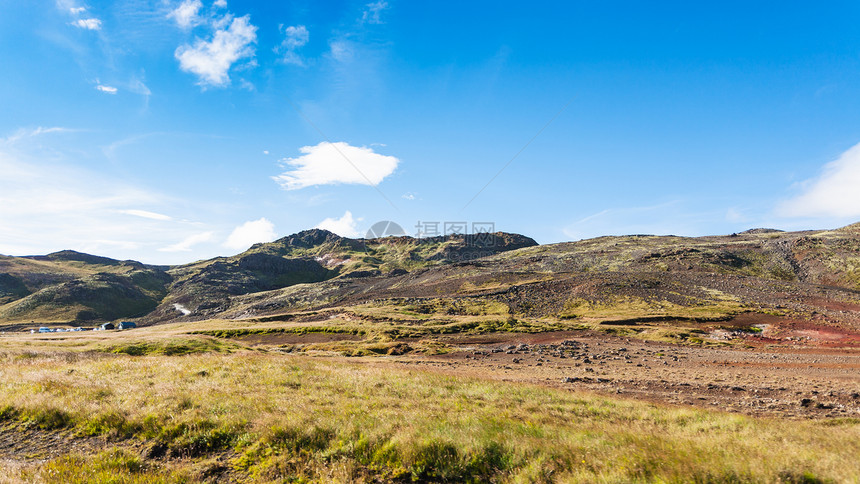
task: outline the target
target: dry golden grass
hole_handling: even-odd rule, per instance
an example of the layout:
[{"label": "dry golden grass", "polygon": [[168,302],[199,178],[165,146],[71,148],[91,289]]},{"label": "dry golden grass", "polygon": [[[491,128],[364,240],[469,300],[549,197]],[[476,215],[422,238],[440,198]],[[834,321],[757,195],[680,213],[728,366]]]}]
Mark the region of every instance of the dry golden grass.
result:
[{"label": "dry golden grass", "polygon": [[[5,337],[0,352],[0,417],[6,424],[108,438],[105,452],[89,455],[71,455],[22,469],[6,468],[0,476],[42,482],[102,482],[109,477],[116,482],[193,482],[231,478],[252,482],[409,480],[462,482],[857,482],[860,478],[860,423],[856,421],[778,421],[684,408],[672,408],[544,388],[388,368],[374,359],[311,358],[237,349],[190,345],[192,351],[222,350],[182,356],[133,356],[64,349],[14,348]],[[82,345],[123,347],[144,340],[161,348],[178,337],[178,328],[139,332],[92,334],[67,339]]]}]

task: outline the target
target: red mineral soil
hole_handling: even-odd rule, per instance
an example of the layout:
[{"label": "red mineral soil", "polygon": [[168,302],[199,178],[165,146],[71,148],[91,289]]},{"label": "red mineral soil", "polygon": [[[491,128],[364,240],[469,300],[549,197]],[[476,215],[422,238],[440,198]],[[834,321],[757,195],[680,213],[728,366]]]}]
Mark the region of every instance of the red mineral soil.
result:
[{"label": "red mineral soil", "polygon": [[822,318],[811,321],[787,317],[749,313],[739,315],[723,326],[740,329],[754,327],[763,330],[759,333],[752,333],[743,331],[733,332],[732,336],[743,339],[744,343],[754,347],[769,346],[775,345],[785,347],[804,352],[829,351],[836,349],[860,349],[860,333],[847,328],[844,323],[838,325],[830,323]]}]

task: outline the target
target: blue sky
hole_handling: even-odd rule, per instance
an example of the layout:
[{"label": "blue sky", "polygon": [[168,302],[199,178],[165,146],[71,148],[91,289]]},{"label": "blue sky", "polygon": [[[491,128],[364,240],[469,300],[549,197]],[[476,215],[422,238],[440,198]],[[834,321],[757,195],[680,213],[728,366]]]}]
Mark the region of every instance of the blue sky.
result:
[{"label": "blue sky", "polygon": [[492,222],[497,230],[522,233],[546,243],[613,234],[643,233],[689,235],[723,234],[763,226],[785,229],[832,228],[860,220],[860,33],[860,5],[853,2],[804,3],[694,2],[405,2],[401,1],[259,2],[230,0],[0,1],[0,254],[23,255],[70,249],[152,263],[179,263],[240,252],[252,244],[321,225],[346,236],[361,236],[378,220],[395,220],[411,234],[433,222]]}]

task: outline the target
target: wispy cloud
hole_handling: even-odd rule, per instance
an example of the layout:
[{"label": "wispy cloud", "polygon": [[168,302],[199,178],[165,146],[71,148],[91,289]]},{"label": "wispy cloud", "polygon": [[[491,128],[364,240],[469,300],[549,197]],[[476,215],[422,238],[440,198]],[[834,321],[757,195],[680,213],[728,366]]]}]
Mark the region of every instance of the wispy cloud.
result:
[{"label": "wispy cloud", "polygon": [[21,154],[20,143],[0,150],[0,226],[5,227],[0,233],[0,253],[27,253],[73,248],[79,250],[98,249],[97,240],[114,240],[118,236],[146,241],[165,234],[154,231],[144,223],[126,220],[126,216],[116,212],[125,208],[157,205],[164,202],[163,196],[109,177],[57,163],[45,164],[38,150],[32,155]]},{"label": "wispy cloud", "polygon": [[128,88],[131,92],[147,97],[149,97],[152,93],[146,84],[142,80],[137,78],[133,78],[128,84]]},{"label": "wispy cloud", "polygon": [[335,60],[342,63],[347,63],[353,60],[355,56],[355,47],[352,42],[344,39],[332,39],[329,43],[331,57]]},{"label": "wispy cloud", "polygon": [[10,146],[20,141],[46,134],[57,133],[66,133],[78,131],[73,129],[61,127],[37,127],[35,128],[22,128],[17,130],[9,136],[0,138],[0,145],[5,145]]},{"label": "wispy cloud", "polygon": [[99,84],[96,87],[96,89],[102,92],[109,94],[116,94],[119,90],[115,87]]},{"label": "wispy cloud", "polygon": [[257,220],[247,222],[235,228],[228,237],[222,246],[236,250],[244,250],[256,243],[273,241],[277,236],[274,228],[274,224],[265,218],[261,218]]},{"label": "wispy cloud", "polygon": [[194,246],[213,240],[214,236],[214,232],[203,232],[190,235],[179,242],[165,247],[157,249],[162,252],[191,252]]},{"label": "wispy cloud", "polygon": [[71,24],[79,28],[90,30],[100,30],[102,25],[101,19],[96,18],[83,18],[74,20]]},{"label": "wispy cloud", "polygon": [[361,21],[369,24],[380,24],[384,23],[380,17],[381,13],[389,7],[388,3],[383,0],[378,1],[366,5],[366,8],[363,12]]},{"label": "wispy cloud", "polygon": [[151,97],[152,93],[148,86],[144,82],[141,78],[136,77],[132,77],[126,84],[125,82],[124,88],[130,92],[142,96],[144,102],[143,107],[144,110],[148,109],[150,97]]},{"label": "wispy cloud", "polygon": [[731,207],[726,210],[725,217],[726,221],[733,223],[743,223],[751,221],[751,218],[749,217],[744,209],[736,207]]},{"label": "wispy cloud", "polygon": [[129,209],[125,210],[121,210],[118,212],[125,214],[145,218],[155,220],[169,221],[173,219],[170,216],[154,212],[144,210],[134,209]]},{"label": "wispy cloud", "polygon": [[[93,155],[79,136],[69,139],[68,133],[81,133],[81,130],[53,127],[18,129],[14,134],[0,139],[0,228],[0,253],[20,255],[46,253],[64,249],[71,249],[124,259],[141,258],[146,262],[169,263],[186,263],[189,256],[184,252],[170,253],[162,252],[157,261],[152,260],[156,248],[166,246],[184,238],[191,232],[213,230],[207,226],[165,215],[161,207],[187,206],[190,201],[182,201],[124,178],[115,177],[105,172],[88,170],[80,166],[79,157]],[[210,245],[193,251],[198,258],[216,255],[217,248]],[[73,150],[68,147],[69,141],[74,143]]]},{"label": "wispy cloud", "polygon": [[101,148],[104,155],[109,159],[114,160],[118,150],[132,144],[138,143],[148,138],[156,136],[161,136],[167,134],[163,132],[155,132],[151,133],[147,133],[134,135],[121,139]]},{"label": "wispy cloud", "polygon": [[400,161],[398,158],[376,153],[369,147],[355,147],[343,142],[330,143],[323,142],[315,146],[305,146],[299,149],[303,155],[297,158],[289,158],[280,160],[283,165],[292,169],[272,178],[286,190],[294,190],[317,185],[340,184],[358,184],[375,186],[395,171]]},{"label": "wispy cloud", "polygon": [[273,50],[282,56],[281,60],[286,63],[298,65],[304,65],[302,58],[298,55],[296,51],[308,43],[309,39],[309,30],[303,25],[285,27],[281,24],[280,29],[284,36],[284,39],[280,45]]},{"label": "wispy cloud", "polygon": [[94,16],[84,17],[83,16],[87,11],[86,7],[77,5],[75,2],[68,0],[57,0],[56,5],[59,10],[75,18],[70,24],[76,27],[89,30],[100,30],[102,25],[102,21]]},{"label": "wispy cloud", "polygon": [[175,58],[179,61],[181,70],[197,75],[200,86],[226,86],[229,82],[229,72],[235,63],[242,59],[253,58],[255,51],[254,45],[257,39],[256,33],[257,27],[251,24],[249,15],[233,18],[228,14],[224,17],[211,21],[215,31],[210,41],[197,38],[193,45],[185,44],[177,48],[175,52]]},{"label": "wispy cloud", "polygon": [[570,240],[609,235],[653,234],[658,235],[692,235],[712,230],[714,221],[724,217],[724,209],[716,209],[706,212],[690,210],[680,199],[654,205],[608,208],[584,217],[562,228],[561,232]]},{"label": "wispy cloud", "polygon": [[784,201],[777,206],[776,210],[777,216],[788,217],[852,218],[860,217],[860,144],[852,147],[843,153],[835,160],[825,165],[822,170],[821,174],[814,178],[799,184],[801,193],[793,198]]},{"label": "wispy cloud", "polygon": [[44,167],[22,164],[7,156],[1,154],[0,165],[4,174],[0,180],[0,184],[3,188],[0,200],[4,214],[15,214],[20,216],[50,214],[57,215],[69,214],[74,215],[103,211],[114,212],[116,206],[149,204],[159,200],[156,196],[146,191],[99,177],[92,177],[91,181],[85,180],[92,174],[85,174],[65,168],[54,166],[52,174],[43,172]]},{"label": "wispy cloud", "polygon": [[65,12],[67,11],[73,13],[80,13],[75,11],[80,10],[81,12],[86,9],[83,7],[78,7],[76,2],[69,0],[56,0],[56,6],[58,10]]},{"label": "wispy cloud", "polygon": [[359,236],[357,224],[361,219],[354,219],[352,213],[347,210],[341,218],[326,218],[314,228],[328,230],[343,237],[350,237],[354,238]]}]

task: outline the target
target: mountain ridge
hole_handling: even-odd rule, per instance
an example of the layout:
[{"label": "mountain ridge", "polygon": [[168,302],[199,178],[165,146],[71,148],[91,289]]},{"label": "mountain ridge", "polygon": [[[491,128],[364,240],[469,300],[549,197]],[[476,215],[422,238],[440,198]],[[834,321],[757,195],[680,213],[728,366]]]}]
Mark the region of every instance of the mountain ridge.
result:
[{"label": "mountain ridge", "polygon": [[536,244],[535,240],[516,234],[495,233],[486,235],[495,243],[476,254],[470,238],[456,235],[426,239],[403,237],[372,239],[349,239],[321,229],[310,229],[267,243],[255,244],[242,253],[174,266],[156,266],[129,260],[124,261],[68,250],[42,255],[20,257],[0,256],[0,323],[22,323],[40,321],[82,323],[148,316],[144,323],[166,322],[183,314],[177,307],[189,307],[207,313],[216,312],[235,296],[287,287],[297,284],[319,282],[338,277],[360,278],[385,272],[413,270],[425,266],[447,263],[471,254],[475,257]]},{"label": "mountain ridge", "polygon": [[613,320],[638,317],[700,320],[728,318],[744,312],[776,313],[860,329],[854,310],[860,311],[860,223],[835,229],[788,232],[760,228],[723,236],[687,237],[650,235],[612,236],[542,245],[523,235],[502,233],[422,238],[349,239],[320,229],[305,230],[267,243],[256,244],[239,254],[164,268],[68,251],[27,258],[0,257],[0,325],[20,327],[38,320],[74,324],[129,318],[143,325],[217,318],[250,318],[390,301],[397,306],[412,300],[445,308],[464,299],[505,309],[509,317]]}]

